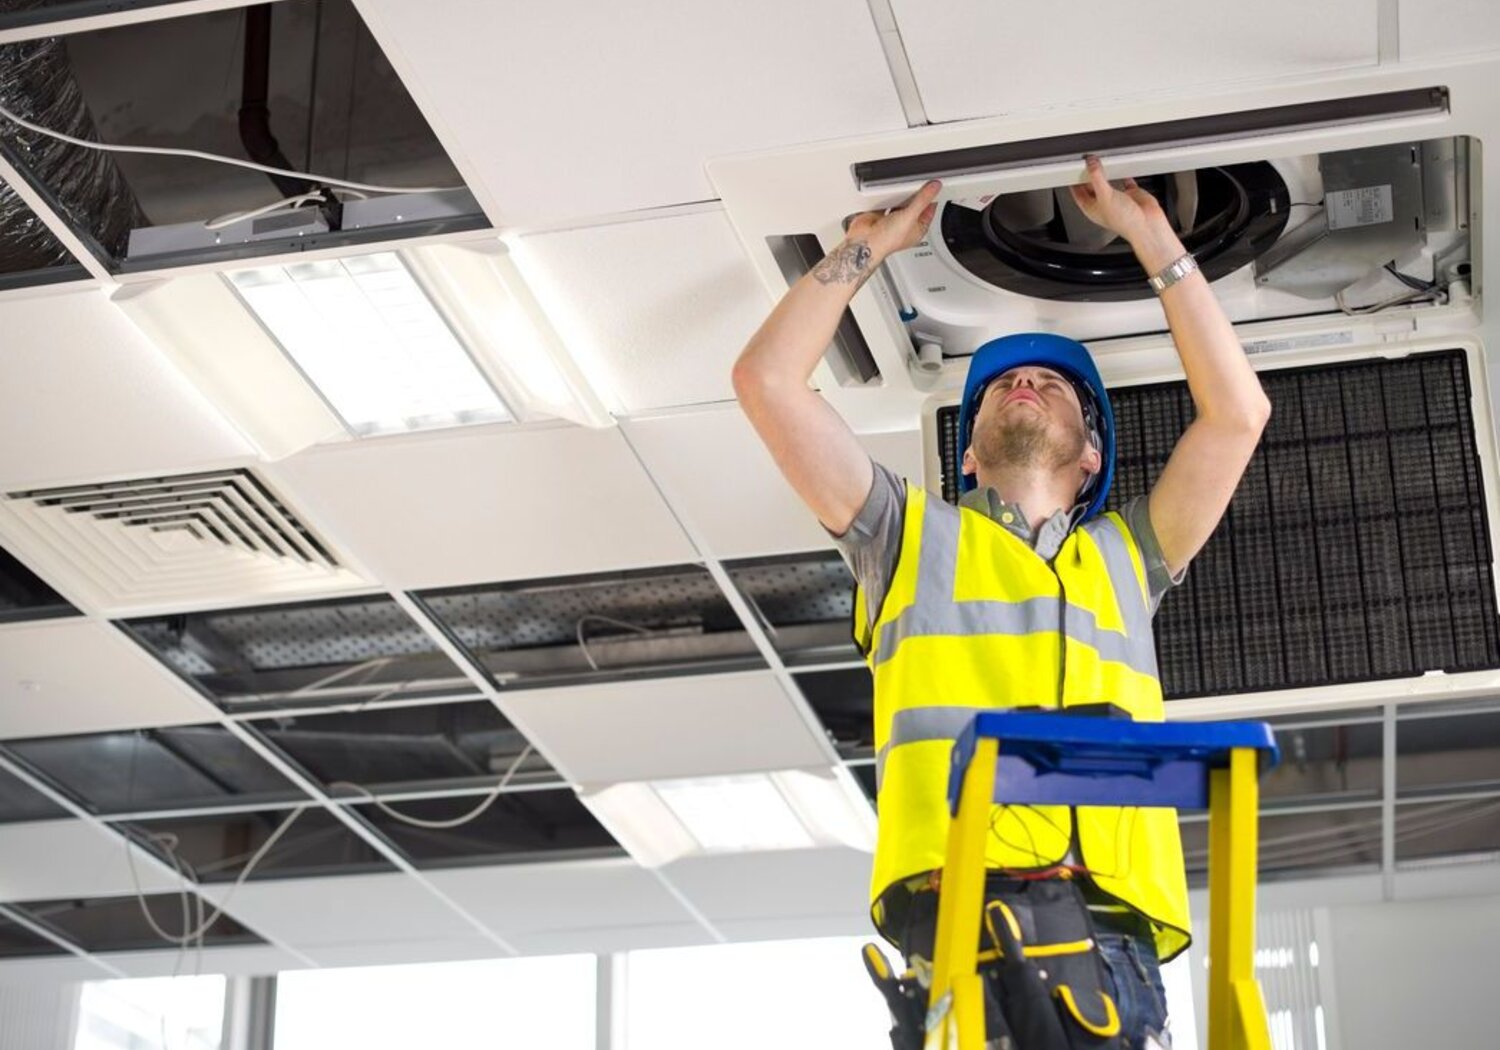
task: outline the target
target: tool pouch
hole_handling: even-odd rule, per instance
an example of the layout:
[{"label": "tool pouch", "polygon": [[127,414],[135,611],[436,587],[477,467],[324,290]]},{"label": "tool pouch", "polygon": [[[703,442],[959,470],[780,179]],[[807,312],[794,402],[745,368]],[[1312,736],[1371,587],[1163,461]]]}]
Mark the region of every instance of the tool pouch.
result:
[{"label": "tool pouch", "polygon": [[[1079,886],[1067,879],[1020,880],[992,875],[987,886],[978,966],[986,988],[986,1037],[991,1046],[1004,1046],[1007,1037],[1021,1050],[1126,1050],[1110,979],[1095,943],[1093,925]],[[931,957],[936,927],[937,894],[927,893],[912,901],[903,948],[909,956]],[[999,1016],[992,1022],[988,1013],[993,1006]]]},{"label": "tool pouch", "polygon": [[868,974],[886,1001],[892,1020],[890,1035],[893,1050],[921,1050],[925,1036],[925,1018],[928,990],[922,986],[914,973],[896,976],[883,953],[875,944],[865,944],[862,949],[862,957]]}]

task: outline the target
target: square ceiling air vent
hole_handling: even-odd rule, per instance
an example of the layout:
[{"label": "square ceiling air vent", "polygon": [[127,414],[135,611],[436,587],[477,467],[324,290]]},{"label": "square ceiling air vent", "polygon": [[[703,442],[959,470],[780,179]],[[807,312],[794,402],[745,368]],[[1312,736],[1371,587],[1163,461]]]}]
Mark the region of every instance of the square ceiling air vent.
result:
[{"label": "square ceiling air vent", "polygon": [[237,469],[10,492],[0,503],[0,526],[31,561],[111,615],[259,597],[298,596],[346,591],[369,584],[340,565],[320,539],[251,470]]},{"label": "square ceiling air vent", "polygon": [[94,813],[115,814],[294,800],[304,797],[295,786],[222,726],[203,725],[123,732],[8,741],[1,748]]},{"label": "square ceiling air vent", "polygon": [[0,549],[0,623],[77,615],[77,611],[53,589],[7,551]]},{"label": "square ceiling air vent", "polygon": [[[46,36],[51,26],[32,30],[42,38],[0,47],[0,62],[8,70],[2,106],[17,118],[0,120],[0,151],[106,268],[118,272],[291,252],[485,227],[489,223],[350,0],[325,0],[317,4],[263,4],[163,17],[158,13],[129,23]],[[187,150],[275,169],[278,173],[175,155],[103,151],[59,140],[46,130],[100,143]],[[83,13],[65,6],[56,9],[57,20]]]},{"label": "square ceiling air vent", "polygon": [[580,682],[761,668],[765,664],[728,601],[707,570],[699,566],[676,566],[578,577],[523,581],[424,592],[419,597],[426,607],[475,658],[500,689]]},{"label": "square ceiling air vent", "polygon": [[[1155,622],[1158,662],[1167,699],[1372,681],[1435,672],[1483,671],[1500,667],[1500,640],[1482,464],[1477,448],[1467,354],[1455,350],[1262,373],[1261,380],[1274,407],[1270,423],[1224,518],[1188,571],[1185,583],[1166,594]],[[1191,398],[1182,382],[1111,390],[1120,441],[1110,509],[1149,491],[1192,415]],[[957,406],[937,410],[943,497],[957,500]]]},{"label": "square ceiling air vent", "polygon": [[373,596],[292,605],[222,610],[131,620],[124,625],[138,640],[227,711],[308,709],[341,705],[375,705],[388,701],[474,697],[477,688],[391,597]]},{"label": "square ceiling air vent", "polygon": [[336,796],[359,795],[355,788],[383,794],[489,788],[503,778],[518,788],[560,781],[560,777],[488,699],[471,702],[390,707],[353,712],[275,717],[247,723],[271,746],[281,752]]}]

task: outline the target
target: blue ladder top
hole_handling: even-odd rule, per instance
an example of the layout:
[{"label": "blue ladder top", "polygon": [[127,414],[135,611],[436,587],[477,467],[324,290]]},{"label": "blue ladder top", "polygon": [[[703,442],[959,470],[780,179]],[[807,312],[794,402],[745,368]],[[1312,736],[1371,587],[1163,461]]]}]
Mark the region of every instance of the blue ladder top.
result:
[{"label": "blue ladder top", "polygon": [[1262,771],[1275,766],[1280,757],[1270,726],[1262,722],[1149,723],[1117,718],[997,711],[978,713],[954,743],[949,788],[949,813],[956,812],[962,781],[980,738],[995,738],[1001,742],[993,798],[999,803],[1134,806],[1206,809],[1210,769],[1227,768],[1231,750],[1250,747],[1260,752]]}]

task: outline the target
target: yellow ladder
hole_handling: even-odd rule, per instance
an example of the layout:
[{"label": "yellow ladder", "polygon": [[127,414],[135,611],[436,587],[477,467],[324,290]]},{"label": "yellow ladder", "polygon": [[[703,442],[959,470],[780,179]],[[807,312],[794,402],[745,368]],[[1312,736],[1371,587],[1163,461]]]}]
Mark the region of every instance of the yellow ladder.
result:
[{"label": "yellow ladder", "polygon": [[1279,754],[1265,723],[1138,723],[1115,719],[996,712],[979,714],[955,744],[950,795],[951,824],[943,872],[924,1050],[984,1050],[983,990],[977,964],[986,872],[984,856],[994,802],[1156,806],[1209,810],[1209,1050],[1271,1050],[1262,993],[1254,976],[1254,920],[1257,843],[1258,776],[1263,755],[1273,766]]}]

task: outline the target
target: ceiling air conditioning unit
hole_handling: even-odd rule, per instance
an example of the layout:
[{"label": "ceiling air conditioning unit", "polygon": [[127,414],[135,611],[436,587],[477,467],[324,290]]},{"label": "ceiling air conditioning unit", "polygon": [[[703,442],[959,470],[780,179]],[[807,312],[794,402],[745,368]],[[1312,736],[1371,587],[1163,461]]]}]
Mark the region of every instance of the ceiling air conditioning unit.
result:
[{"label": "ceiling air conditioning unit", "polygon": [[1082,178],[1084,153],[1102,155],[1113,178],[1133,177],[1156,195],[1223,302],[1275,405],[1271,426],[1223,525],[1162,609],[1157,637],[1165,687],[1180,715],[1244,713],[1492,693],[1500,683],[1492,520],[1497,494],[1487,348],[1500,339],[1483,307],[1483,263],[1500,249],[1479,218],[1487,189],[1480,142],[1500,137],[1499,59],[1426,68],[1400,67],[1210,96],[969,122],[714,161],[708,169],[760,277],[777,297],[842,238],[842,220],[863,210],[894,206],[932,177],[944,180],[940,207],[924,243],[889,260],[854,299],[814,380],[858,431],[922,430],[927,488],[956,499],[957,402],[969,356],[987,340],[1016,331],[1054,331],[1087,343],[1124,419],[1114,501],[1148,490],[1193,411],[1162,311],[1128,248],[1085,220],[1066,190]]}]

